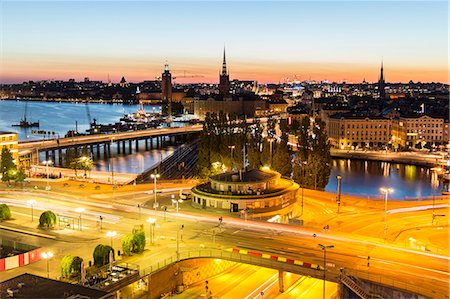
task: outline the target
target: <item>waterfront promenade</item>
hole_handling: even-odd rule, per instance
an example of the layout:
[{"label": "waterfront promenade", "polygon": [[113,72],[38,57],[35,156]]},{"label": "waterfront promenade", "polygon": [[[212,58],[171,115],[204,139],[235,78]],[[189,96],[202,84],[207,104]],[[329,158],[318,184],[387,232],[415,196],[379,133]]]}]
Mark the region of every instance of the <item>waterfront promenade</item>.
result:
[{"label": "waterfront promenade", "polygon": [[441,164],[444,157],[444,153],[433,153],[421,151],[400,152],[384,151],[371,151],[351,150],[331,149],[331,156],[335,158],[366,160],[398,163],[432,167]]}]

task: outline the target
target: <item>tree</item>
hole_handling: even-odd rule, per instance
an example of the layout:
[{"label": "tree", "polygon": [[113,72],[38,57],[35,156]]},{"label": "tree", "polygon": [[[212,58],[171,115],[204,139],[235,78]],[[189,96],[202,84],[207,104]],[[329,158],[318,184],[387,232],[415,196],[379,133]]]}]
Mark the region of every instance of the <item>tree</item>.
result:
[{"label": "tree", "polygon": [[9,149],[5,147],[3,147],[1,153],[0,167],[2,176],[2,181],[4,182],[8,182],[8,183],[15,177],[17,168],[12,155]]},{"label": "tree", "polygon": [[11,219],[11,215],[10,208],[5,204],[0,204],[0,221],[7,220]]},{"label": "tree", "polygon": [[122,247],[123,253],[127,255],[131,255],[133,253],[140,253],[144,251],[145,247],[145,235],[144,231],[140,230],[138,230],[130,234],[129,234],[124,237],[122,241]]},{"label": "tree", "polygon": [[87,171],[91,172],[90,171],[94,168],[93,160],[90,157],[84,156],[78,158],[78,162],[80,167],[80,169],[84,170],[84,176],[87,177]]},{"label": "tree", "polygon": [[325,123],[317,117],[312,124],[307,116],[301,122],[301,128],[298,136],[299,144],[299,149],[296,154],[293,175],[294,180],[304,187],[308,187],[316,189],[324,189],[328,182],[331,171],[331,157],[330,150],[331,146],[325,133]]},{"label": "tree", "polygon": [[16,181],[14,182],[19,182],[23,183],[25,180],[27,176],[26,177],[25,169],[23,167],[19,167],[19,168],[16,174],[14,180]]},{"label": "tree", "polygon": [[290,177],[292,172],[292,154],[290,148],[288,144],[288,134],[283,132],[281,138],[280,142],[276,143],[273,159],[272,168],[283,176]]},{"label": "tree", "polygon": [[62,277],[69,278],[69,277],[77,275],[81,273],[81,264],[84,260],[82,258],[78,256],[67,255],[62,258],[60,266],[61,266],[61,273]]},{"label": "tree", "polygon": [[56,226],[57,222],[57,217],[55,213],[49,210],[42,213],[39,220],[39,227],[48,229],[53,228]]},{"label": "tree", "polygon": [[113,253],[113,259],[114,261],[114,251],[110,246],[102,244],[100,244],[95,247],[93,254],[94,262],[94,266],[100,267],[109,263],[109,259],[110,251],[112,251]]}]

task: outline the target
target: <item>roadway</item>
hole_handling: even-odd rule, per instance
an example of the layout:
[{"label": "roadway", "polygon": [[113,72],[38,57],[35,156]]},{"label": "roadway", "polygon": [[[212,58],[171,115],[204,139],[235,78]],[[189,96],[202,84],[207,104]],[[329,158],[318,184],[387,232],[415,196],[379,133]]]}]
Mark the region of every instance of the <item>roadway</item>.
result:
[{"label": "roadway", "polygon": [[[290,273],[284,273],[284,282],[285,292],[279,293],[279,279],[277,270],[259,267],[254,265],[238,264],[224,272],[208,279],[208,291],[211,291],[212,298],[232,299],[239,298],[249,299],[266,298],[277,298],[281,299],[298,298],[318,298],[322,297],[323,284],[321,280]],[[206,283],[202,281],[189,286],[187,290],[182,293],[171,297],[182,299],[198,298],[206,295]],[[326,282],[326,298],[335,298],[337,291],[337,283]]]},{"label": "roadway", "polygon": [[[14,233],[7,234],[18,240],[25,240],[55,251],[56,255],[52,264],[52,277],[58,277],[57,261],[66,254],[80,255],[86,260],[91,260],[93,248],[100,242],[109,244],[111,240],[104,235],[107,230],[115,230],[119,234],[113,241],[117,249],[120,238],[132,230],[135,225],[143,224],[147,233],[148,227],[144,220],[150,216],[157,217],[156,235],[157,239],[155,245],[149,246],[143,255],[124,258],[124,261],[140,264],[141,269],[151,265],[154,261],[174,254],[176,250],[176,229],[182,222],[184,226],[184,235],[180,250],[202,246],[226,249],[235,247],[267,253],[321,265],[323,264],[323,253],[317,244],[336,246],[327,253],[329,279],[336,279],[341,268],[362,278],[405,289],[414,290],[423,295],[435,298],[448,298],[449,280],[449,256],[408,249],[391,242],[385,242],[379,238],[370,237],[333,230],[326,232],[312,228],[305,228],[249,221],[224,216],[224,224],[219,228],[216,215],[185,212],[189,208],[181,206],[181,213],[176,213],[175,208],[170,205],[167,213],[142,208],[140,217],[137,206],[115,201],[95,199],[91,197],[57,193],[21,192],[10,191],[0,193],[0,200],[11,205],[15,220],[1,225],[15,225],[32,231],[38,222],[31,223],[30,210],[25,203],[28,198],[38,200],[37,210],[52,209],[76,218],[80,215],[74,211],[76,207],[83,207],[83,231],[68,229],[49,233],[57,236],[57,240],[34,238]],[[2,280],[15,276],[25,271],[45,276],[43,260],[22,269],[13,269],[2,275]],[[134,201],[145,201],[152,203],[152,195],[139,195],[138,200],[134,194],[130,194],[130,199],[134,197]],[[100,233],[97,223],[99,214],[104,217],[103,229]],[[173,192],[162,195],[168,201]],[[366,215],[362,214],[360,219],[365,219]],[[370,265],[366,264],[370,255]],[[363,220],[358,226],[365,225]],[[400,216],[396,221],[402,221]]]}]

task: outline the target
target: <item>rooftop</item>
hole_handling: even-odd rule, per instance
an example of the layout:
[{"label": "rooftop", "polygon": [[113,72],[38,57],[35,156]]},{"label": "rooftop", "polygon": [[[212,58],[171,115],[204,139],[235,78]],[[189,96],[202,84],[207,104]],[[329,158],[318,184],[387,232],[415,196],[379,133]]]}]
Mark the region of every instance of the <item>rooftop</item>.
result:
[{"label": "rooftop", "polygon": [[76,298],[82,296],[85,298],[113,298],[108,292],[89,288],[78,285],[55,280],[42,277],[27,273],[26,273],[0,283],[0,298],[14,297],[15,298],[44,298],[48,299],[57,298]]},{"label": "rooftop", "polygon": [[11,134],[18,134],[15,132],[1,131],[0,130],[0,135]]},{"label": "rooftop", "polygon": [[[239,172],[230,172],[219,174],[211,177],[209,178],[216,181],[227,182],[261,182],[266,181],[272,179],[278,175],[276,172],[263,171],[255,169],[251,170],[242,172],[242,180],[239,179]],[[237,176],[237,181],[232,178],[236,178]]]}]

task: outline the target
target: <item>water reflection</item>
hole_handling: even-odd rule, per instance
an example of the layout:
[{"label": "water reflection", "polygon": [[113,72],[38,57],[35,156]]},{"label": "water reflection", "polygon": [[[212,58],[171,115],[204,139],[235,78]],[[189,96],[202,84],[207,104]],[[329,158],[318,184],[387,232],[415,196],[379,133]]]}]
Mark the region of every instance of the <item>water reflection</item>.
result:
[{"label": "water reflection", "polygon": [[367,196],[375,198],[382,198],[379,188],[384,187],[389,187],[395,190],[391,198],[404,199],[432,196],[434,192],[438,194],[443,187],[436,172],[426,167],[385,162],[355,160],[345,159],[334,159],[332,163],[332,171],[330,176],[330,180],[325,191],[337,192],[337,175],[342,175],[342,193],[352,195]]}]

